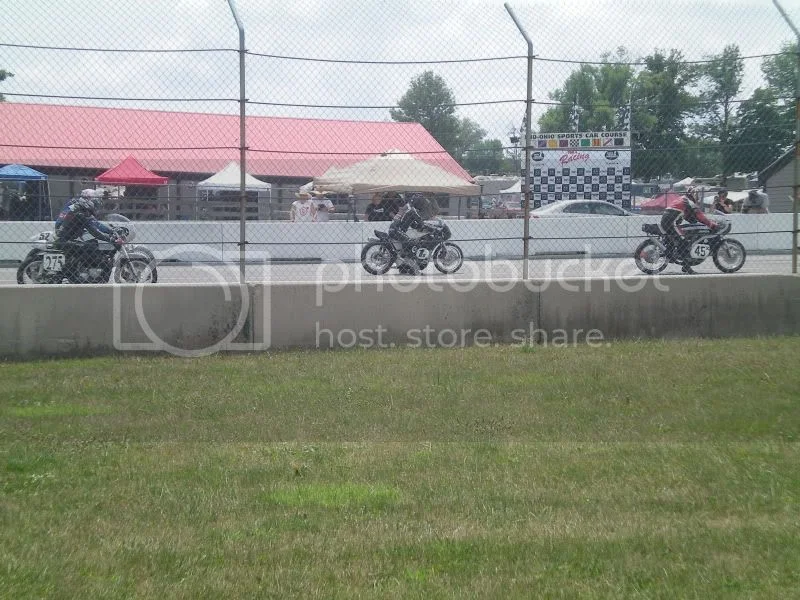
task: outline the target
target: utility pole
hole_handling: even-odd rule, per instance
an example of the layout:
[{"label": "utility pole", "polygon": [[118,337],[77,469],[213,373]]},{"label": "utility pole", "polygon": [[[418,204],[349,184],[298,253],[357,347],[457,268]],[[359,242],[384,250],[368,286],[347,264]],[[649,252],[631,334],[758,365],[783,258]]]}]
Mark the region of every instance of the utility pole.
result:
[{"label": "utility pole", "polygon": [[797,275],[798,257],[798,204],[800,204],[800,32],[777,0],[772,0],[775,6],[794,33],[796,37],[795,88],[795,115],[794,170],[793,201],[792,254],[792,273]]},{"label": "utility pole", "polygon": [[240,284],[246,283],[245,271],[246,249],[246,203],[247,199],[246,184],[246,115],[245,60],[246,51],[245,44],[245,32],[235,6],[234,0],[227,0],[239,32],[239,65],[240,95],[239,99],[240,111],[240,221],[239,260]]},{"label": "utility pole", "polygon": [[528,280],[529,264],[530,218],[530,191],[531,129],[532,89],[533,44],[509,4],[505,2],[504,6],[527,43],[527,82],[526,115],[525,142],[524,150],[525,154],[524,192],[523,213],[524,218],[523,235],[523,279]]}]

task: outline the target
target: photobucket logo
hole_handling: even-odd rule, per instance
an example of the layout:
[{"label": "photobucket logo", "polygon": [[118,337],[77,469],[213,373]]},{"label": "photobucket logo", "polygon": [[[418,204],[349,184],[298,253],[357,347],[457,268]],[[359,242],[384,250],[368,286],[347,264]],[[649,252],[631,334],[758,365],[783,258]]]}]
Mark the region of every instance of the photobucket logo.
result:
[{"label": "photobucket logo", "polygon": [[315,277],[317,307],[323,306],[325,294],[340,292],[352,285],[359,292],[363,286],[377,287],[378,291],[391,290],[402,292],[412,292],[421,287],[436,291],[454,289],[460,292],[469,292],[484,282],[494,291],[508,292],[523,284],[530,292],[540,292],[554,285],[568,292],[595,291],[611,292],[614,286],[625,292],[635,293],[651,285],[659,292],[669,292],[669,287],[660,275],[644,275],[636,266],[632,256],[621,255],[594,257],[592,245],[587,244],[582,253],[572,256],[543,257],[532,253],[528,263],[528,279],[523,278],[523,262],[521,256],[504,259],[518,249],[509,244],[485,243],[477,251],[473,242],[461,267],[453,273],[441,273],[429,264],[417,275],[402,274],[395,265],[379,275],[369,273],[362,267],[360,254],[362,247],[356,244],[353,249],[353,259],[345,262],[318,265]]},{"label": "photobucket logo", "polygon": [[[113,341],[115,349],[123,351],[158,351],[182,357],[201,357],[223,351],[250,351],[268,349],[270,340],[269,286],[260,286],[257,300],[248,285],[240,283],[239,265],[214,248],[202,245],[180,245],[159,253],[159,273],[161,281],[170,280],[175,284],[154,284],[140,282],[114,286],[113,297]],[[268,281],[269,261],[264,260],[248,266],[247,276],[256,281]],[[258,323],[260,330],[254,332],[254,323]],[[173,261],[169,267],[165,261]]]}]

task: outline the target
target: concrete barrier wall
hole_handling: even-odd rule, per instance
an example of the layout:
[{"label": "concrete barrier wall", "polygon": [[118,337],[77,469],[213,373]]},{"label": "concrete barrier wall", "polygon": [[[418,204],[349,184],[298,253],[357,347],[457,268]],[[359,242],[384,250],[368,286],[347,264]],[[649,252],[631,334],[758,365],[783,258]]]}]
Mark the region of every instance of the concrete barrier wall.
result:
[{"label": "concrete barrier wall", "polygon": [[620,339],[800,334],[800,278],[789,275],[712,275],[688,277],[527,281],[378,282],[331,285],[277,283],[222,287],[214,285],[96,286],[0,286],[0,356],[23,357],[108,353],[118,351],[164,351],[188,357],[222,351],[256,351],[272,348],[317,348],[415,346],[454,346],[501,343],[553,342],[560,333],[577,342]]},{"label": "concrete barrier wall", "polygon": [[[247,224],[248,260],[257,261],[266,259],[343,261],[358,260],[362,246],[372,236],[375,229],[386,230],[389,223],[347,222],[337,221],[326,223],[252,222]],[[577,253],[610,254],[631,254],[643,237],[641,224],[658,222],[659,216],[634,216],[630,217],[589,217],[530,219],[531,254]],[[136,242],[150,246],[158,258],[189,261],[238,260],[239,222],[178,222],[138,222]],[[448,220],[455,241],[459,242],[467,258],[495,258],[518,257],[522,256],[523,219],[486,219],[482,220]],[[787,213],[763,215],[731,215],[732,237],[736,237],[751,251],[786,251],[791,249],[792,215]],[[0,222],[0,260],[22,260],[30,248],[30,238],[41,231],[52,229],[52,222]]]}]

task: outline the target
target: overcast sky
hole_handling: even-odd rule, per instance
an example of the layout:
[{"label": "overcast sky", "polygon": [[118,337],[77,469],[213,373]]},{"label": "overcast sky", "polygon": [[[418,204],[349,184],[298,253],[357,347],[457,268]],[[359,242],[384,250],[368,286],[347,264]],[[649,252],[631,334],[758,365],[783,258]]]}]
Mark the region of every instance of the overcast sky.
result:
[{"label": "overcast sky", "polygon": [[[277,56],[352,61],[451,61],[525,55],[527,47],[501,1],[383,0],[279,1],[237,0],[250,51]],[[538,58],[596,62],[603,53],[624,45],[636,59],[658,49],[680,48],[688,60],[701,60],[734,42],[746,56],[774,53],[794,36],[770,0],[731,0],[708,2],[693,0],[538,0],[509,2],[532,39]],[[0,86],[2,93],[148,98],[198,98],[200,102],[123,102],[33,99],[9,95],[8,100],[120,106],[237,114],[238,58],[235,52],[154,54],[48,51],[0,46],[0,66],[16,74]],[[469,117],[507,144],[509,129],[522,121],[526,84],[525,59],[440,64],[346,64],[248,56],[247,91],[250,101],[274,103],[360,106],[388,106],[396,104],[414,76],[429,68],[444,77],[459,103],[516,100],[520,102],[458,107],[458,115]],[[153,49],[238,48],[238,35],[226,0],[114,0],[30,0],[5,3],[1,43],[52,46]],[[247,108],[250,114],[330,119],[390,120],[388,108],[309,108],[254,105]],[[545,101],[577,65],[536,60],[534,64],[534,99]],[[761,59],[747,60],[743,98],[760,85]],[[782,0],[782,5],[800,27],[800,0]],[[546,107],[534,106],[534,120]]]}]

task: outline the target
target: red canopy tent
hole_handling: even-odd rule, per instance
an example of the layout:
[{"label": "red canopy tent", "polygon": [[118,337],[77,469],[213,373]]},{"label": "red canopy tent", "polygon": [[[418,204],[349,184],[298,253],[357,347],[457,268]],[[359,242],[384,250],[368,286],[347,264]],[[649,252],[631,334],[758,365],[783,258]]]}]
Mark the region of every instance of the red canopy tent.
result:
[{"label": "red canopy tent", "polygon": [[157,175],[143,167],[133,156],[129,156],[116,166],[111,168],[95,178],[98,182],[116,185],[162,186],[168,184],[168,178]]},{"label": "red canopy tent", "polygon": [[[95,178],[95,181],[109,185],[120,186],[141,186],[154,187],[163,186],[168,184],[168,178],[160,176],[148,170],[142,165],[132,156],[129,156],[120,163]],[[167,187],[167,213],[169,216],[170,208],[169,187]],[[134,218],[142,218],[138,212],[136,215],[128,215]],[[157,207],[151,206],[144,206],[151,210]],[[119,202],[119,197],[117,196],[117,202]]]},{"label": "red canopy tent", "polygon": [[659,214],[665,211],[667,203],[676,198],[680,198],[683,194],[682,192],[670,191],[666,191],[658,194],[642,202],[639,206],[640,210],[640,214]]}]

